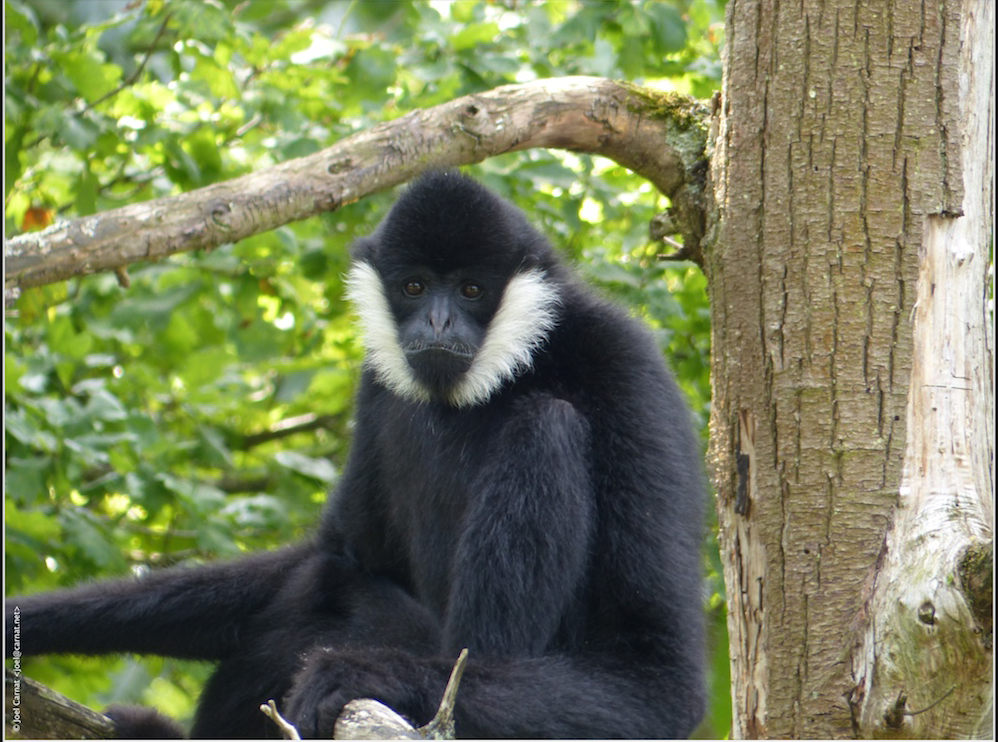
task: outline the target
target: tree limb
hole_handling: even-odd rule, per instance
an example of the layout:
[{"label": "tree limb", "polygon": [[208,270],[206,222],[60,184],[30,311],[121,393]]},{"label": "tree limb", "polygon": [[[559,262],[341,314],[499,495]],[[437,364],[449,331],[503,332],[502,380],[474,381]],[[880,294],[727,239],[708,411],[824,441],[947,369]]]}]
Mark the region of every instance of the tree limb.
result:
[{"label": "tree limb", "polygon": [[40,232],[21,234],[6,241],[5,294],[9,304],[21,289],[64,280],[76,275],[116,270],[136,261],[160,259],[177,252],[212,248],[327,211],[407,181],[423,170],[471,164],[502,153],[542,146],[603,155],[649,179],[672,200],[673,212],[688,248],[698,244],[703,232],[702,194],[706,169],[707,107],[694,99],[592,77],[567,77],[501,87],[405,115],[349,137],[317,153],[173,197],[165,197],[58,224]]},{"label": "tree limb", "polygon": [[314,413],[307,413],[298,416],[279,421],[266,430],[242,435],[238,445],[241,449],[246,450],[259,445],[300,433],[332,427],[338,420],[337,416],[331,415],[318,415]]},{"label": "tree limb", "polygon": [[420,732],[391,708],[373,699],[356,699],[347,703],[334,726],[333,739],[368,740],[377,740],[424,739]]},{"label": "tree limb", "polygon": [[84,706],[60,694],[41,684],[24,677],[17,671],[5,669],[5,736],[9,738],[38,739],[108,739],[116,737],[114,725],[111,719]]}]

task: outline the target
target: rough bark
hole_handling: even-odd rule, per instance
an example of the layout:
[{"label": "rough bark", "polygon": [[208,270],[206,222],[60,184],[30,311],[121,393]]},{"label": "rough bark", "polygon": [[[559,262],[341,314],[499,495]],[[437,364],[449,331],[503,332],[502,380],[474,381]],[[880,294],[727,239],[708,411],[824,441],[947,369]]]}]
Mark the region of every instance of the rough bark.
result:
[{"label": "rough bark", "polygon": [[958,85],[962,124],[962,165],[965,195],[960,219],[931,214],[926,217],[914,313],[914,351],[907,415],[908,438],[898,506],[866,609],[867,627],[853,670],[857,686],[852,698],[863,736],[959,738],[990,736],[993,731],[992,641],[993,497],[993,339],[986,334],[992,325],[985,306],[988,248],[993,236],[993,176],[994,144],[990,127],[993,110],[993,56],[989,40],[994,28],[994,3],[966,3],[959,27],[961,42]]},{"label": "rough bark", "polygon": [[[930,223],[955,221],[964,208],[959,83],[961,13],[984,3],[896,1],[868,5],[849,2],[734,0],[728,5],[725,72],[713,165],[716,225],[705,244],[713,325],[711,463],[717,488],[721,543],[729,601],[734,737],[850,737],[876,733],[871,721],[860,714],[857,669],[869,617],[867,602],[902,492],[902,470],[915,428],[933,422],[907,414],[914,353],[912,316],[920,285],[920,255]],[[963,407],[948,410],[945,431],[961,427]],[[966,465],[991,470],[987,450]],[[981,292],[969,299],[979,317],[985,309]],[[928,338],[917,353],[939,353]],[[935,684],[914,702],[920,704],[937,690]],[[976,658],[987,652],[979,641],[973,648]],[[983,277],[985,252],[974,266]]]},{"label": "rough bark", "polygon": [[175,252],[212,248],[326,211],[405,182],[426,169],[472,164],[505,152],[541,147],[552,147],[603,155],[648,178],[671,200],[688,250],[698,244],[703,229],[702,200],[705,173],[706,109],[694,99],[668,95],[599,78],[569,77],[501,87],[412,113],[349,137],[317,153],[181,195],[131,205],[10,239],[5,250],[5,287],[8,302],[16,298],[19,289],[64,280],[74,275],[118,269],[138,260],[157,260]]}]

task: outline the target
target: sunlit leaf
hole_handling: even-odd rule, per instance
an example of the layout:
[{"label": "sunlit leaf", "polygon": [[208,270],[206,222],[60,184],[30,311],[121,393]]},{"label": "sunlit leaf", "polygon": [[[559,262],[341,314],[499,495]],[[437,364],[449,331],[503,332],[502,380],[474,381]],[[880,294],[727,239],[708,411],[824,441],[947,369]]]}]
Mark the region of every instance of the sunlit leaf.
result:
[{"label": "sunlit leaf", "polygon": [[73,83],[76,88],[86,101],[93,103],[110,92],[120,83],[122,76],[122,70],[118,65],[104,62],[102,55],[95,51],[73,51],[64,55],[60,55],[55,58],[61,65],[60,69]]},{"label": "sunlit leaf", "polygon": [[286,451],[277,454],[274,459],[279,464],[306,476],[320,480],[327,483],[332,483],[337,477],[336,469],[329,460],[312,458],[290,451]]}]

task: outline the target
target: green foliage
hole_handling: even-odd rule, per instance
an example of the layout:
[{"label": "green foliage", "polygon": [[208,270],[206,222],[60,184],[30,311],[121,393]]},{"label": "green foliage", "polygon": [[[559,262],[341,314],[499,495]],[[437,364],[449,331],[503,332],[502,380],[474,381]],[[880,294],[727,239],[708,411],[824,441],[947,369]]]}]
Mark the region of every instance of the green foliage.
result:
[{"label": "green foliage", "polygon": [[[312,528],[347,452],[352,399],[362,355],[342,293],[349,241],[373,228],[393,198],[384,193],[326,215],[203,253],[129,267],[127,289],[111,274],[28,290],[5,320],[6,574],[9,592],[31,592],[178,562],[193,562],[275,546]],[[5,5],[5,233],[196,188],[310,153],[378,122],[497,85],[572,74],[602,75],[706,97],[718,86],[722,0],[381,2],[194,0],[121,1],[110,18],[107,3],[6,0]],[[606,159],[552,151],[532,151],[493,158],[471,171],[519,204],[602,290],[629,305],[653,327],[703,428],[709,412],[709,339],[704,277],[690,264],[662,263],[646,234],[650,218],[669,204],[647,183]],[[25,662],[25,672],[96,708],[112,701],[144,702],[184,719],[209,668],[167,660],[45,658]],[[723,593],[716,556],[709,560],[718,687],[727,683]],[[727,691],[719,692],[704,736],[724,736],[730,720]]]}]

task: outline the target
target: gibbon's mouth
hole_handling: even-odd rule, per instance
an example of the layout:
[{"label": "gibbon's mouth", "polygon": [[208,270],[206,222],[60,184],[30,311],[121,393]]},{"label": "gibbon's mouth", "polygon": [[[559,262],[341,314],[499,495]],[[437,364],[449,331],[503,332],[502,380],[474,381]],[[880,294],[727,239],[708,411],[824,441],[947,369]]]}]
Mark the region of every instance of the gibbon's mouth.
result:
[{"label": "gibbon's mouth", "polygon": [[467,346],[419,343],[408,346],[405,350],[405,356],[416,377],[423,383],[432,388],[447,388],[471,367],[474,355]]},{"label": "gibbon's mouth", "polygon": [[404,348],[404,352],[407,359],[431,360],[435,359],[443,361],[450,358],[456,360],[463,359],[470,363],[474,355],[468,346],[460,344],[426,343],[418,342],[409,345]]}]

